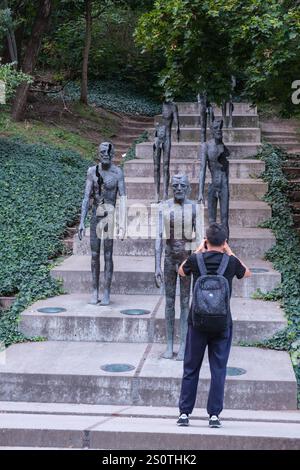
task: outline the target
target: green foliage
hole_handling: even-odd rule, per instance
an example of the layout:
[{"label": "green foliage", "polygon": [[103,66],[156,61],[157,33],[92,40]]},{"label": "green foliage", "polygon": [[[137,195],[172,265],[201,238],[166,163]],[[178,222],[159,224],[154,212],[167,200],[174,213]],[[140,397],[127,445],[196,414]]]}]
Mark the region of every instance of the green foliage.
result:
[{"label": "green foliage", "polygon": [[16,301],[11,308],[0,317],[0,340],[8,344],[25,339],[17,330],[18,316],[25,307],[35,301],[61,292],[61,286],[50,277],[51,260],[63,251],[63,236],[67,226],[71,226],[77,219],[88,161],[75,152],[48,147],[5,138],[0,138],[0,204],[1,208],[0,223],[1,228],[0,235],[1,256],[0,277],[0,295],[17,295]]},{"label": "green foliage", "polygon": [[291,108],[291,83],[300,76],[300,8],[292,2],[273,0],[172,0],[166,2],[162,0],[156,0],[153,10],[141,16],[136,32],[136,39],[144,51],[158,52],[165,57],[166,65],[160,75],[160,83],[164,89],[178,95],[181,89],[192,89],[195,93],[206,89],[209,98],[217,103],[228,96],[230,89],[230,78],[232,74],[238,78],[238,91],[243,92],[243,97],[256,102],[274,99],[281,102],[287,108]]},{"label": "green foliage", "polygon": [[6,100],[9,100],[13,95],[16,89],[19,84],[25,81],[29,83],[32,83],[32,78],[28,75],[16,70],[14,67],[14,64],[1,64],[1,58],[0,61],[0,81],[4,82],[6,86]]},{"label": "green foliage", "polygon": [[282,297],[282,303],[288,322],[287,328],[273,336],[272,338],[256,344],[259,346],[277,349],[283,349],[290,352],[298,382],[300,388],[300,265],[299,261],[300,257],[300,240],[294,228],[292,213],[289,204],[287,192],[289,188],[289,183],[283,171],[284,163],[288,156],[280,149],[266,144],[261,151],[260,158],[266,163],[266,168],[262,175],[263,180],[268,183],[269,188],[265,198],[272,208],[272,217],[268,222],[268,227],[271,228],[276,238],[276,245],[267,252],[266,257],[282,275],[282,282],[279,288],[274,292],[258,297],[267,300],[275,300]]},{"label": "green foliage", "polygon": [[131,146],[127,152],[126,155],[123,160],[122,159],[121,166],[122,166],[128,161],[132,160],[136,158],[136,145],[140,143],[145,142],[149,140],[149,136],[147,131],[144,131],[138,138],[134,140]]},{"label": "green foliage", "polygon": [[[108,0],[104,2],[92,2],[92,36],[88,74],[90,79],[99,80],[121,80],[135,84],[138,89],[149,93],[149,87],[153,93],[152,85],[158,72],[162,66],[159,56],[153,54],[141,55],[133,40],[133,33],[140,13],[147,5],[136,6],[127,1],[115,2]],[[81,6],[77,0],[67,12],[64,4],[57,8],[52,19],[52,26],[43,42],[38,65],[41,68],[55,70],[63,76],[74,79],[80,79],[85,35],[84,1]]]},{"label": "green foliage", "polygon": [[[79,153],[86,158],[92,159],[96,152],[97,145],[91,142],[86,138],[76,133],[64,128],[51,125],[34,120],[17,122],[13,121],[7,111],[0,114],[0,134],[4,136],[20,138],[25,141],[31,143],[44,143],[44,144],[71,150]],[[100,122],[99,129],[103,128]],[[79,117],[81,114],[78,110]]]},{"label": "green foliage", "polygon": [[[139,115],[147,115],[151,116],[157,114],[161,111],[161,105],[146,95],[137,92],[133,86],[128,83],[117,81],[102,80],[89,83],[88,94],[89,103],[106,109],[111,111]],[[66,86],[65,91],[67,98],[71,100],[78,100],[80,95],[80,85],[74,82],[72,82]]]},{"label": "green foliage", "polygon": [[5,9],[0,9],[0,40],[5,35],[8,29],[11,25],[12,24],[11,11],[9,8],[3,8]]},{"label": "green foliage", "polygon": [[195,94],[202,90],[206,90],[209,99],[219,103],[225,97],[229,97],[232,71],[230,62],[229,33],[224,27],[221,31],[219,16],[211,14],[209,2],[197,0],[171,0],[167,2],[160,0],[156,0],[153,10],[141,16],[136,31],[136,41],[142,48],[143,52],[149,51],[159,53],[165,57],[166,65],[160,75],[160,84],[164,90],[176,96],[180,95],[182,89]]}]

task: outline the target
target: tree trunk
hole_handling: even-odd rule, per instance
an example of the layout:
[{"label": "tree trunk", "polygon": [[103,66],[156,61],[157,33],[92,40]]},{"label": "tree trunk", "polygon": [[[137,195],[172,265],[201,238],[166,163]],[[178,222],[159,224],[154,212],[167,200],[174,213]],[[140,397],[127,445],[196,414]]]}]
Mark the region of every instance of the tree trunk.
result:
[{"label": "tree trunk", "polygon": [[[32,74],[37,61],[43,35],[49,23],[51,11],[52,0],[40,0],[37,10],[37,15],[33,27],[31,37],[27,45],[22,66],[22,71],[28,74]],[[14,120],[18,121],[22,120],[24,114],[27,101],[27,97],[29,88],[29,84],[24,81],[17,89],[13,104],[11,113]]]},{"label": "tree trunk", "polygon": [[81,87],[81,91],[80,102],[85,103],[83,104],[88,104],[88,65],[90,48],[91,44],[92,22],[92,0],[85,0],[85,7],[86,25],[85,40],[85,44],[83,54],[82,74]]},{"label": "tree trunk", "polygon": [[11,62],[15,63],[15,68],[17,68],[18,58],[16,41],[14,31],[10,29],[9,30],[7,34],[7,40],[9,53],[11,61]]}]

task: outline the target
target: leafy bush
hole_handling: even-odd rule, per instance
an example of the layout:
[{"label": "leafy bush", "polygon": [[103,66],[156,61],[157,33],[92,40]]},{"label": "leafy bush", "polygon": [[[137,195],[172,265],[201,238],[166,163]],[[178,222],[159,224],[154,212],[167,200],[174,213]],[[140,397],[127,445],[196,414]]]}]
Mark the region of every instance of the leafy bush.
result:
[{"label": "leafy bush", "polygon": [[88,162],[77,153],[39,144],[27,144],[21,141],[0,138],[0,205],[1,209],[0,222],[1,229],[0,234],[1,257],[0,274],[0,296],[17,294],[16,303],[0,317],[0,340],[8,344],[24,338],[17,330],[17,321],[19,313],[29,304],[38,299],[60,292],[60,285],[50,277],[51,260],[63,251],[63,236],[67,226],[73,224],[77,219]]},{"label": "leafy bush", "polygon": [[[161,112],[161,105],[152,99],[145,95],[138,93],[133,86],[128,83],[117,81],[101,80],[103,81],[93,81],[89,82],[88,91],[88,97],[89,103],[99,106],[111,111],[127,113],[127,114],[146,115],[152,116]],[[65,91],[67,98],[71,100],[78,100],[80,96],[80,85],[75,82],[71,82],[66,86]]]},{"label": "leafy bush", "polygon": [[279,148],[269,145],[265,145],[262,150],[259,156],[266,164],[266,168],[262,175],[263,180],[268,183],[268,191],[264,198],[265,201],[269,203],[272,209],[272,217],[263,225],[272,230],[276,238],[276,244],[266,253],[266,257],[282,275],[282,282],[279,288],[272,292],[264,295],[258,293],[258,297],[267,300],[278,300],[280,297],[288,322],[287,328],[275,334],[272,338],[256,344],[256,345],[273,349],[286,350],[290,352],[298,383],[299,395],[300,401],[300,262],[300,240],[294,228],[294,223],[287,193],[291,186],[283,171],[284,163],[288,156]]},{"label": "leafy bush", "polygon": [[28,75],[22,72],[15,70],[13,63],[9,64],[1,64],[1,57],[0,59],[0,80],[4,82],[6,87],[6,100],[10,99],[13,95],[18,85],[24,81],[31,83],[33,79]]}]

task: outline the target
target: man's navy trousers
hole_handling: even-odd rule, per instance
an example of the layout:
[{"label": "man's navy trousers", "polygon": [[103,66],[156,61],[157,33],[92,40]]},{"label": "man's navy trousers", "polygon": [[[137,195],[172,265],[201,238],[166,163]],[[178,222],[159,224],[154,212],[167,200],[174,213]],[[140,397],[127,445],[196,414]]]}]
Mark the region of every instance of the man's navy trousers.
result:
[{"label": "man's navy trousers", "polygon": [[207,405],[207,411],[209,415],[219,415],[223,408],[224,390],[226,375],[226,368],[230,351],[232,336],[232,326],[223,332],[217,335],[202,332],[195,328],[189,324],[186,342],[184,361],[184,368],[179,405],[180,413],[191,414],[195,404],[200,370],[206,348],[208,346],[208,355],[211,374],[211,381]]}]

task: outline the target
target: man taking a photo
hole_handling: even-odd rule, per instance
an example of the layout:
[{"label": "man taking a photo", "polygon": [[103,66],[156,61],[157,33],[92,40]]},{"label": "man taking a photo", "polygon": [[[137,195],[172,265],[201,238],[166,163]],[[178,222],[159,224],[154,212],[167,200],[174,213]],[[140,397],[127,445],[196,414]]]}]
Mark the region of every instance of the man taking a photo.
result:
[{"label": "man taking a photo", "polygon": [[208,355],[211,374],[211,382],[207,406],[210,427],[221,427],[219,416],[223,408],[224,392],[227,365],[232,339],[232,321],[230,309],[230,299],[232,291],[232,281],[235,276],[239,279],[250,277],[251,273],[247,266],[234,255],[227,242],[225,231],[221,224],[213,223],[208,227],[205,238],[197,250],[184,261],[179,269],[179,274],[184,277],[193,273],[193,299],[188,319],[188,329],[184,360],[184,368],[179,405],[180,414],[177,424],[183,426],[189,426],[189,417],[195,405],[200,370],[206,348],[208,346]]}]

